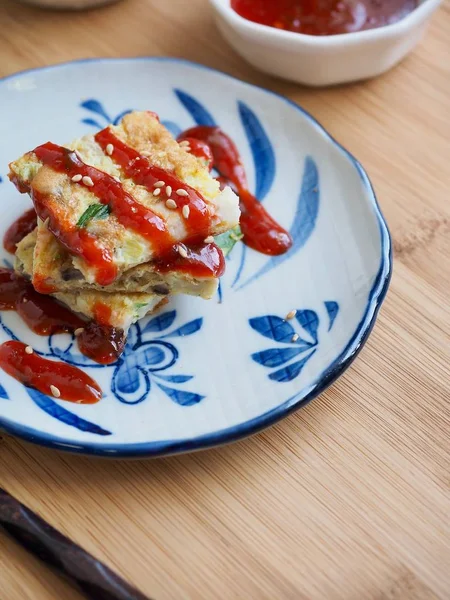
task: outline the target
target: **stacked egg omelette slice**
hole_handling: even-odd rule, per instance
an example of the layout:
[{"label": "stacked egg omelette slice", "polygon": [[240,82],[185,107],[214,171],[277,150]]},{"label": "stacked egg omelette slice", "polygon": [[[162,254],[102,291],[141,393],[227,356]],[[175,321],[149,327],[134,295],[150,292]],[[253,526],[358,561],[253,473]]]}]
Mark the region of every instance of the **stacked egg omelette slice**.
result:
[{"label": "stacked egg omelette slice", "polygon": [[131,324],[152,311],[172,294],[185,294],[211,298],[215,293],[224,264],[221,250],[213,242],[213,238],[238,226],[240,214],[238,197],[228,186],[222,190],[203,161],[188,152],[186,144],[179,144],[153,112],[131,112],[116,126],[110,126],[96,134],[83,137],[64,147],[47,142],[10,164],[10,178],[19,190],[31,195],[37,214],[36,228],[17,245],[15,270],[30,279],[37,292],[50,294],[76,312],[102,324],[127,331]]}]

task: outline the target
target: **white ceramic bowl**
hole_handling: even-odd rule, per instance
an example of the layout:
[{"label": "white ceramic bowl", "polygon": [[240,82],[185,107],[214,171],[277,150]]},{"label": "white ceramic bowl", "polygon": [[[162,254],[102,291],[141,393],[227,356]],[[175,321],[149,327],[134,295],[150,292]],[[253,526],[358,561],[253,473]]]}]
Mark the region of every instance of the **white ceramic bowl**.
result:
[{"label": "white ceramic bowl", "polygon": [[431,15],[440,4],[442,0],[422,0],[418,8],[397,23],[380,28],[353,33],[320,37],[284,31],[252,22],[241,17],[230,7],[230,0],[210,0],[215,12],[218,27],[231,46],[246,60],[258,69],[275,76],[312,86],[323,86],[370,78],[385,72],[401,61],[416,45],[420,39]]}]

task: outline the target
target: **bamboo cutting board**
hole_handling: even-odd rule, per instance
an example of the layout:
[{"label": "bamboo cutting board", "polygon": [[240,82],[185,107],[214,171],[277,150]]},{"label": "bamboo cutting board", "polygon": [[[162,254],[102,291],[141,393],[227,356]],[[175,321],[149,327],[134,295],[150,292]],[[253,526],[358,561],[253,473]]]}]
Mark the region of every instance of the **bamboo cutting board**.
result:
[{"label": "bamboo cutting board", "polygon": [[[220,38],[205,0],[129,0],[98,11],[70,14],[39,11],[7,0],[0,4],[0,75],[81,57],[152,55],[179,56],[208,65],[291,97],[309,111],[368,169],[392,233],[396,260],[391,288],[375,330],[356,363],[335,385],[306,408],[262,434],[232,446],[191,455],[152,461],[118,462],[60,454],[4,436],[0,444],[0,484],[155,600],[186,599],[375,600],[444,600],[450,597],[449,403],[450,399],[450,3],[443,3],[419,49],[392,72],[375,80],[331,89],[313,90],[265,77],[244,64]],[[0,535],[0,600],[74,600],[81,597],[5,537]]]}]

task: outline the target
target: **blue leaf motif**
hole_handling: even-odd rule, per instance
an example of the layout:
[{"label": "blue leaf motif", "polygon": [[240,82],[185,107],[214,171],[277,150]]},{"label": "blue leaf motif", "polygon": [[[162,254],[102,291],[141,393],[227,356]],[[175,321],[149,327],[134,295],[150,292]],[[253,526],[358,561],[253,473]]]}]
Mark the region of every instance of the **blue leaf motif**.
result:
[{"label": "blue leaf motif", "polygon": [[306,364],[316,351],[317,350],[313,350],[312,352],[299,361],[291,364],[281,369],[270,374],[269,377],[272,381],[273,380],[280,382],[287,382],[291,381],[297,377],[300,373]]},{"label": "blue leaf motif", "polygon": [[176,317],[176,311],[174,310],[160,314],[149,321],[143,330],[144,333],[153,332],[158,332],[163,331],[168,328],[172,325]]},{"label": "blue leaf motif", "polygon": [[281,255],[270,258],[263,266],[263,267],[248,279],[237,289],[242,289],[252,282],[258,279],[296,254],[305,244],[314,230],[319,210],[319,181],[318,170],[315,162],[312,158],[308,156],[305,161],[304,172],[301,192],[298,201],[293,223],[290,229],[290,233],[294,242],[289,251]]},{"label": "blue leaf motif", "polygon": [[165,120],[161,122],[163,126],[165,126],[176,139],[182,131],[182,129],[175,122],[167,120]]},{"label": "blue leaf motif", "polygon": [[277,316],[271,315],[260,317],[249,319],[250,326],[256,331],[262,335],[278,342],[291,342],[293,336],[295,332],[292,326],[285,320]]},{"label": "blue leaf motif", "polygon": [[166,357],[166,354],[162,348],[158,346],[154,345],[150,342],[148,346],[143,345],[139,351],[139,357],[143,357],[144,361],[140,360],[140,366],[153,367],[162,363]]},{"label": "blue leaf motif", "polygon": [[[135,365],[131,367],[124,360],[116,369],[113,375],[111,390],[118,400],[122,403],[130,405],[135,405],[140,403],[146,399],[151,389],[151,381],[149,376],[145,369]],[[139,389],[143,391],[137,396]]]},{"label": "blue leaf motif", "polygon": [[101,129],[102,125],[93,119],[89,118],[82,119],[82,121],[85,124],[92,126],[96,128]]},{"label": "blue leaf motif", "polygon": [[175,93],[178,98],[182,104],[189,113],[197,125],[215,126],[216,124],[214,119],[204,106],[197,100],[185,92],[179,89],[174,89]]},{"label": "blue leaf motif", "polygon": [[316,344],[317,342],[317,333],[319,322],[318,316],[315,311],[309,310],[298,310],[296,314],[296,318],[299,324],[310,334],[313,339]]},{"label": "blue leaf motif", "polygon": [[163,375],[159,373],[155,373],[154,376],[158,378],[171,383],[175,383],[179,384],[184,383],[193,379],[193,376],[187,375]]},{"label": "blue leaf motif", "polygon": [[9,399],[9,397],[4,387],[0,384],[0,398],[3,399]]},{"label": "blue leaf motif", "polygon": [[102,104],[98,101],[94,99],[89,99],[81,103],[81,107],[86,108],[86,109],[103,117],[108,124],[111,120],[109,116],[104,109]]},{"label": "blue leaf motif", "polygon": [[79,417],[61,406],[47,396],[36,390],[31,388],[26,388],[29,395],[35,404],[50,416],[70,426],[85,432],[104,436],[111,435],[111,432],[104,429],[97,425]]},{"label": "blue leaf motif", "polygon": [[184,325],[170,333],[160,337],[160,339],[163,339],[171,337],[176,337],[187,336],[191,335],[200,330],[202,326],[203,320],[202,318],[198,318]]},{"label": "blue leaf motif", "polygon": [[154,340],[142,344],[138,349],[127,355],[123,362],[127,362],[127,367],[130,371],[135,368],[144,368],[153,372],[167,369],[174,365],[179,355],[178,351],[172,344],[158,340]]},{"label": "blue leaf motif", "polygon": [[132,109],[128,109],[120,113],[113,119],[113,125],[117,125],[120,123],[124,116],[133,112]]},{"label": "blue leaf motif", "polygon": [[176,388],[170,388],[158,383],[158,385],[162,391],[163,391],[169,396],[171,400],[178,404],[182,406],[191,406],[199,403],[205,396],[190,392],[174,389]]},{"label": "blue leaf motif", "polygon": [[256,188],[255,195],[261,202],[270,190],[274,180],[276,167],[275,164],[275,154],[271,142],[257,116],[244,102],[238,102],[238,106],[240,117],[251,149],[255,167],[256,181]]},{"label": "blue leaf motif", "polygon": [[140,378],[141,372],[134,365],[131,369],[127,363],[129,361],[124,361],[119,367],[116,374],[115,379],[115,383],[117,390],[121,393],[126,394],[130,394],[135,393],[139,389],[140,385]]},{"label": "blue leaf motif", "polygon": [[287,362],[296,356],[297,356],[306,350],[312,347],[306,343],[298,348],[291,347],[289,348],[274,348],[252,354],[251,357],[254,361],[266,367],[277,367]]},{"label": "blue leaf motif", "polygon": [[324,304],[326,308],[329,319],[329,324],[328,331],[331,331],[332,328],[339,311],[339,305],[337,302],[333,301],[325,301]]},{"label": "blue leaf motif", "polygon": [[146,395],[150,390],[150,381],[146,373],[147,370],[151,371],[158,367],[166,369],[173,365],[178,355],[177,351],[169,345],[167,346],[153,342],[148,342],[132,353],[127,354],[113,375],[115,389],[121,394],[133,394],[137,392],[142,384],[141,378],[144,376],[144,385],[148,380]]}]

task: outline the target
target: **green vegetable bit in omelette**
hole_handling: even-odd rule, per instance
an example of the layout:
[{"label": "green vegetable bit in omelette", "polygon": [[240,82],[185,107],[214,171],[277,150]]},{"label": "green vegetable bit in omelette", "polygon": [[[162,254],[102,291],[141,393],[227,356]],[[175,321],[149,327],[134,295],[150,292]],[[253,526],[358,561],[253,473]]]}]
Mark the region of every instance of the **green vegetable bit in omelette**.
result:
[{"label": "green vegetable bit in omelette", "polygon": [[111,214],[111,210],[110,206],[106,204],[97,203],[95,204],[91,204],[81,216],[77,223],[77,227],[81,228],[86,226],[91,220],[98,219],[103,219],[107,218]]},{"label": "green vegetable bit in omelette", "polygon": [[241,230],[239,224],[232,229],[215,237],[214,242],[215,240],[216,245],[220,247],[225,257],[227,257],[237,242],[241,241],[244,237]]}]

